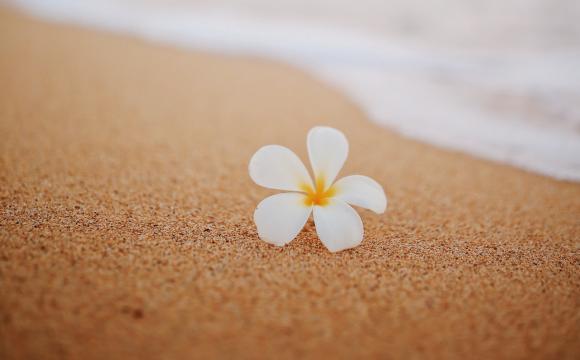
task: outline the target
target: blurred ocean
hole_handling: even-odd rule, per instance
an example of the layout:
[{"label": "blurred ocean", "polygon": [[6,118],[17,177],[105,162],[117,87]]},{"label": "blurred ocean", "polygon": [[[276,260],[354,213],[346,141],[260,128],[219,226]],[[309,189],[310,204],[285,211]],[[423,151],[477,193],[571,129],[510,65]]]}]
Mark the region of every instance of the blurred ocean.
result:
[{"label": "blurred ocean", "polygon": [[361,106],[374,121],[410,137],[440,146],[465,152],[561,179],[580,181],[580,0],[442,0],[434,2],[416,0],[316,1],[218,0],[209,1],[161,0],[2,0],[24,10],[53,21],[76,23],[130,34],[175,45],[230,54],[257,55],[293,63],[343,91]]}]

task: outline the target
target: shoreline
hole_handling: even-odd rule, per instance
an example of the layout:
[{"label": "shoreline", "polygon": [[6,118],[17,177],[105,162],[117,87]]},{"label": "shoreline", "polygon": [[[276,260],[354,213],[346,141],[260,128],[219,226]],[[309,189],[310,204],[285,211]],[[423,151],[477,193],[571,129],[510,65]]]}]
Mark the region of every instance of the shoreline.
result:
[{"label": "shoreline", "polygon": [[291,64],[338,89],[358,105],[373,122],[412,139],[563,180],[580,181],[580,134],[578,130],[578,107],[572,99],[580,97],[580,83],[572,79],[580,78],[576,65],[580,60],[580,52],[572,48],[541,48],[542,41],[527,49],[508,51],[512,46],[493,48],[468,48],[430,45],[429,36],[423,32],[427,43],[411,42],[400,34],[392,33],[388,36],[365,29],[342,28],[339,23],[301,22],[291,18],[274,19],[243,13],[238,14],[215,8],[189,7],[178,2],[173,6],[112,2],[105,7],[101,1],[77,3],[66,0],[49,4],[35,0],[17,0],[16,6],[47,20],[132,36],[156,43],[167,44],[194,51],[209,51],[227,56],[258,57]]}]

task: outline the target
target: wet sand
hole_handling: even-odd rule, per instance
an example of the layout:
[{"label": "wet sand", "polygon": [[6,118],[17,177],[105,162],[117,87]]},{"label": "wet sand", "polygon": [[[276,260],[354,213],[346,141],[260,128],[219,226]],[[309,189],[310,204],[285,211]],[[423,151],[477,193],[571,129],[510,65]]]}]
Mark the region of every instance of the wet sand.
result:
[{"label": "wet sand", "polygon": [[[562,182],[411,141],[373,124],[348,99],[293,67],[268,61],[189,52],[111,34],[40,22],[0,9],[0,330],[0,358],[100,358],[119,359],[236,357],[247,358],[296,357],[467,358],[578,358],[580,354],[580,274],[579,270],[580,184]],[[246,164],[255,150],[268,142],[288,146],[306,160],[305,134],[313,125],[329,125],[341,129],[350,140],[351,153],[341,174],[361,173],[372,177],[383,185],[389,198],[389,210],[382,216],[361,210],[366,235],[361,247],[336,254],[329,253],[317,239],[312,221],[288,247],[275,248],[259,240],[252,219],[254,206],[270,192],[250,182]]]}]

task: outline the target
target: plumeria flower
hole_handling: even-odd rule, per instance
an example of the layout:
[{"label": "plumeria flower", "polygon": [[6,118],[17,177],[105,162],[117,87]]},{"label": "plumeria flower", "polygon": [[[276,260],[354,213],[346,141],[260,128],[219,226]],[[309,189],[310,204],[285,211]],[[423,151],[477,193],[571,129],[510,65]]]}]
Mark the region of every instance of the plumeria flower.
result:
[{"label": "plumeria flower", "polygon": [[279,246],[283,246],[295,238],[304,226],[312,212],[318,236],[329,251],[335,252],[355,247],[361,243],[364,231],[360,216],[350,205],[360,206],[380,214],[386,210],[387,199],[381,185],[369,177],[358,175],[351,175],[334,182],[348,155],[348,141],[342,132],[329,127],[313,127],[307,135],[307,149],[314,176],[314,182],[306,168],[297,155],[288,148],[278,145],[268,145],[259,149],[250,160],[249,169],[250,176],[255,183],[266,188],[289,191],[268,197],[259,203],[254,214],[254,220],[257,226],[259,237],[266,242]]}]

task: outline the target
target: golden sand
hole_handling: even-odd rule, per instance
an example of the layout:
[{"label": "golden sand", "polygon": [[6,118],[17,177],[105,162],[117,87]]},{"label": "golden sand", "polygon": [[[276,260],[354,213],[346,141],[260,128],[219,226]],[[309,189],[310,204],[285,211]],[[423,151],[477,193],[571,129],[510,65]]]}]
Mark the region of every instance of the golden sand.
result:
[{"label": "golden sand", "polygon": [[[0,18],[0,358],[165,359],[213,356],[250,358],[335,357],[368,356],[386,358],[580,358],[580,186],[543,177],[411,141],[371,124],[360,110],[341,95],[292,67],[258,59],[226,57],[182,51],[125,37],[39,22],[2,10]],[[252,219],[254,208],[269,192],[250,182],[247,169],[249,158],[260,146],[271,143],[288,146],[306,160],[305,134],[313,125],[329,125],[341,129],[350,140],[351,153],[342,174],[365,174],[383,184],[389,198],[389,209],[383,216],[361,210],[366,236],[360,247],[333,255],[318,241],[312,221],[288,247],[276,248],[259,240]]]}]

